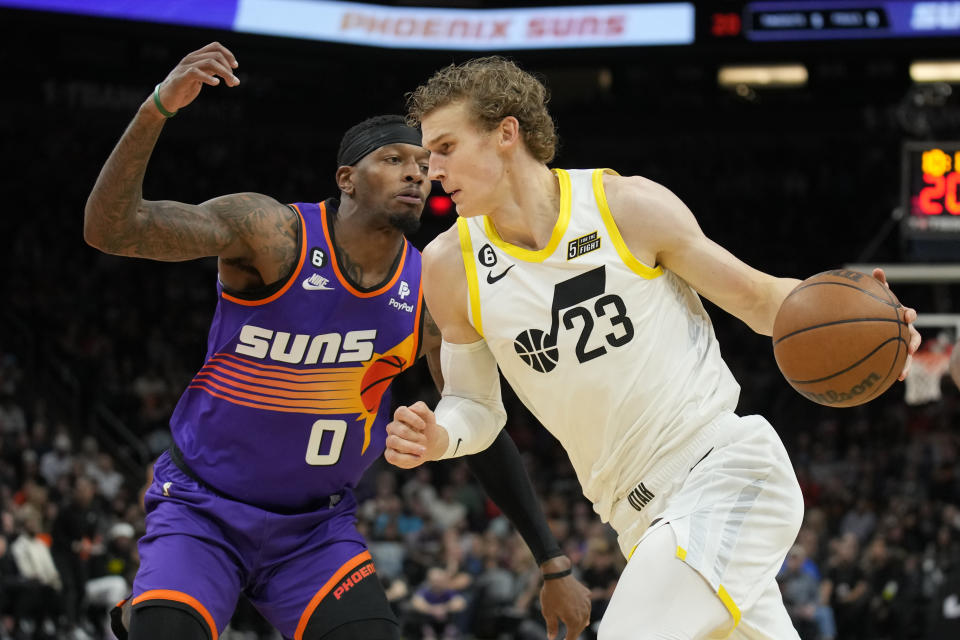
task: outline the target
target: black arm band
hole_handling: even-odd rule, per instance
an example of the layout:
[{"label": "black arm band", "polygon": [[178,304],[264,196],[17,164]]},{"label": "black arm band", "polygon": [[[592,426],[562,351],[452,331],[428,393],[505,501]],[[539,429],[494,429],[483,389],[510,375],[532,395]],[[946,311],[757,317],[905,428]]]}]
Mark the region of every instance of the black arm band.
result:
[{"label": "black arm band", "polygon": [[493,444],[482,452],[464,457],[470,468],[488,495],[514,525],[531,551],[538,564],[563,554],[557,541],[550,530],[538,499],[535,494],[516,445],[505,430],[501,430]]},{"label": "black arm band", "polygon": [[550,580],[563,578],[572,575],[572,567],[562,571],[550,573],[543,574],[543,580]]}]

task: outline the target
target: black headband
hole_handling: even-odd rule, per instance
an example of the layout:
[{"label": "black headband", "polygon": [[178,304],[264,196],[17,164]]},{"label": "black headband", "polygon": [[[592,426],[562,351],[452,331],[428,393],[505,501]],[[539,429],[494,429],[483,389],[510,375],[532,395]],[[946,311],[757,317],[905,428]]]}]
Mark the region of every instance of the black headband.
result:
[{"label": "black headband", "polygon": [[422,147],[422,137],[420,131],[401,123],[386,123],[362,131],[355,134],[349,139],[345,138],[341,146],[342,150],[338,155],[337,161],[339,166],[347,166],[355,164],[368,154],[385,145],[397,143],[406,143]]}]

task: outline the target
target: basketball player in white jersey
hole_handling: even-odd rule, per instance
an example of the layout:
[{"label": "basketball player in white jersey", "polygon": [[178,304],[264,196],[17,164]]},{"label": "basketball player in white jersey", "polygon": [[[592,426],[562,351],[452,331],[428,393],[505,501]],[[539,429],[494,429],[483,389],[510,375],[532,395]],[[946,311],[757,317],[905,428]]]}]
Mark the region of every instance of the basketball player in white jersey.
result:
[{"label": "basketball player in white jersey", "polygon": [[[599,628],[600,640],[736,638],[797,639],[774,578],[801,525],[804,503],[786,451],[772,426],[763,417],[735,415],[740,388],[724,362],[699,294],[768,336],[780,303],[799,281],[772,277],[749,267],[704,236],[691,212],[667,189],[641,177],[621,177],[609,170],[548,170],[557,141],[541,84],[509,61],[494,56],[443,69],[410,96],[410,117],[422,125],[424,145],[430,150],[430,178],[440,180],[458,208],[458,223],[430,244],[424,254],[424,291],[443,336],[442,367],[447,386],[434,413],[422,403],[398,409],[388,431],[386,459],[400,467],[473,453],[487,447],[504,424],[497,365],[523,402],[565,447],[585,493],[602,519],[616,529],[623,552],[630,558]],[[911,327],[909,354],[916,350],[920,335]],[[917,314],[903,308],[903,321],[911,323]]]}]

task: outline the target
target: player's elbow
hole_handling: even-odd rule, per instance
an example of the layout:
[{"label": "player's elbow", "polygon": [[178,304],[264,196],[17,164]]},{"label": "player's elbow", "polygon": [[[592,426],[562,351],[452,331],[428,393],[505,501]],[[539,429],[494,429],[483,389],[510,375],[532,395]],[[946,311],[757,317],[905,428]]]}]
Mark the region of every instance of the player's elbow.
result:
[{"label": "player's elbow", "polygon": [[98,207],[92,197],[88,200],[85,207],[84,212],[83,237],[85,242],[90,246],[106,253],[115,253],[111,250],[110,243],[110,235],[103,221],[104,215],[103,211]]},{"label": "player's elbow", "polygon": [[501,402],[489,403],[485,405],[490,415],[490,423],[493,427],[484,433],[484,437],[481,444],[480,451],[485,450],[491,446],[506,423],[506,412]]},{"label": "player's elbow", "polygon": [[90,202],[88,201],[84,211],[83,237],[85,242],[90,246],[99,249],[103,239],[99,228],[93,222],[94,214]]},{"label": "player's elbow", "polygon": [[86,244],[105,253],[116,255],[126,255],[117,240],[125,234],[126,225],[121,220],[111,220],[107,222],[108,215],[90,200],[86,203],[84,214],[83,237]]}]

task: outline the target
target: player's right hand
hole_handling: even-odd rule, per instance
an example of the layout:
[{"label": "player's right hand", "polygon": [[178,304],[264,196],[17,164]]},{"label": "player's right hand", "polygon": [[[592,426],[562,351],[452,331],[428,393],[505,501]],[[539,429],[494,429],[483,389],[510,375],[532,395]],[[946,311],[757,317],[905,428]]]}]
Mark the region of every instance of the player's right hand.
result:
[{"label": "player's right hand", "polygon": [[217,86],[222,78],[229,87],[237,86],[240,82],[233,72],[239,65],[235,57],[226,47],[217,42],[213,42],[200,49],[185,56],[180,62],[167,76],[160,85],[159,90],[160,101],[168,111],[176,111],[190,104],[198,95],[203,85]]},{"label": "player's right hand", "polygon": [[434,413],[424,402],[419,401],[412,406],[399,406],[394,414],[394,419],[386,427],[387,436],[386,441],[385,459],[390,463],[401,468],[408,469],[413,468],[428,461],[437,459],[447,450],[448,438],[446,430],[437,424]]}]

